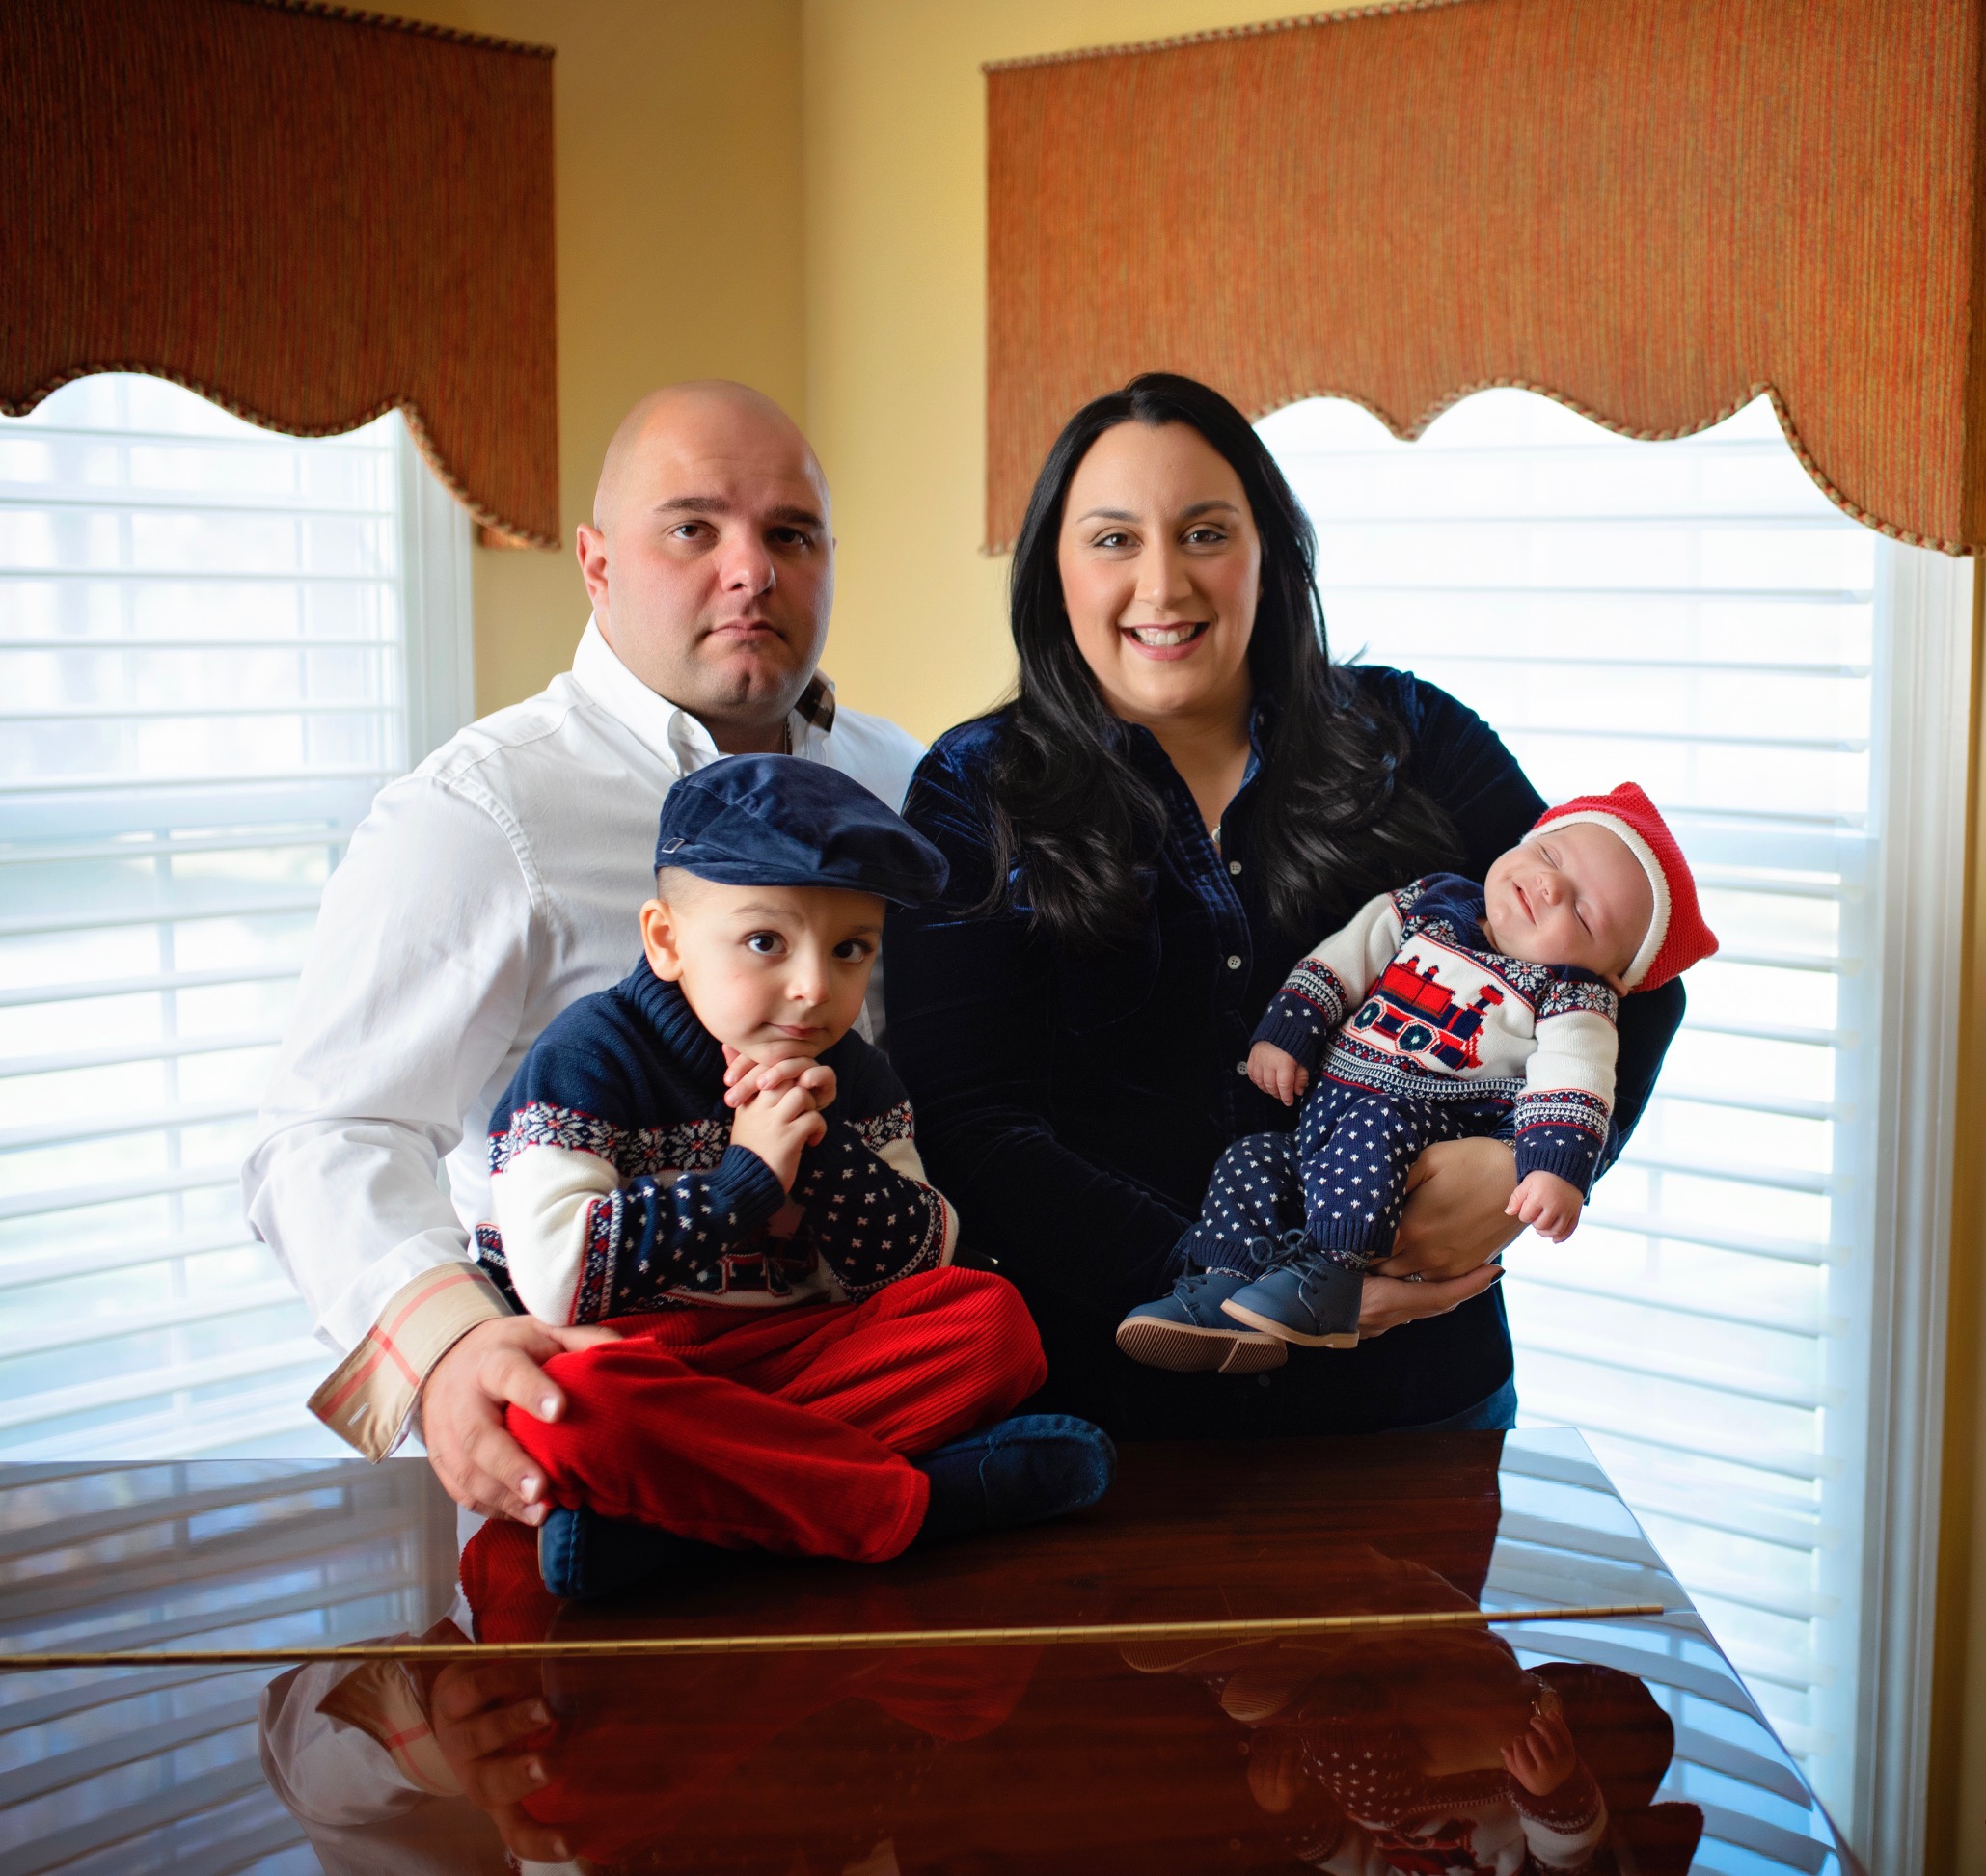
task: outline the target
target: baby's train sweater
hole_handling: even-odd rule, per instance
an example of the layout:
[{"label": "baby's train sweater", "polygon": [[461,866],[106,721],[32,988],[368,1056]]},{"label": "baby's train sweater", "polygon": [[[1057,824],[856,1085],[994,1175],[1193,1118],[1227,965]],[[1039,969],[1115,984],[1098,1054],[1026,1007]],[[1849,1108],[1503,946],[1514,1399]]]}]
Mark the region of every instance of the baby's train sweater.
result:
[{"label": "baby's train sweater", "polygon": [[825,1140],[803,1153],[790,1199],[763,1159],[730,1140],[733,1112],[723,1104],[723,1053],[676,987],[657,978],[644,961],[618,985],[569,1006],[539,1036],[491,1115],[492,1223],[478,1229],[476,1257],[513,1300],[539,1319],[564,1324],[690,1304],[761,1308],[860,1299],[895,1280],[949,1262],[958,1236],[954,1210],[923,1178],[907,1094],[884,1056],[853,1031],[819,1057],[838,1077]]},{"label": "baby's train sweater", "polygon": [[1483,926],[1483,886],[1456,875],[1437,874],[1375,898],[1298,963],[1253,1035],[1291,1053],[1316,1076],[1392,1099],[1507,1101],[1519,1178],[1542,1169],[1589,1191],[1610,1127],[1617,1053],[1618,994],[1601,977],[1578,967],[1529,964],[1490,950]]}]

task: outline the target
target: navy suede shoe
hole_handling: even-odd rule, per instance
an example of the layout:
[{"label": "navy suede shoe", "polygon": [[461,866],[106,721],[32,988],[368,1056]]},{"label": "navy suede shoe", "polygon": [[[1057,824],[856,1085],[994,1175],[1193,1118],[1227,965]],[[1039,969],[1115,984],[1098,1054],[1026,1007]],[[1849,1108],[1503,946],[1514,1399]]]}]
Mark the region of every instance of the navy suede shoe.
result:
[{"label": "navy suede shoe", "polygon": [[1356,1346],[1364,1272],[1360,1268],[1336,1262],[1318,1250],[1308,1249],[1228,1296],[1221,1304],[1223,1312],[1243,1325],[1302,1346],[1339,1348]]},{"label": "navy suede shoe", "polygon": [[553,1595],[573,1601],[608,1596],[655,1576],[699,1574],[718,1554],[710,1547],[653,1526],[606,1519],[588,1509],[554,1508],[538,1530],[538,1559],[542,1584]]},{"label": "navy suede shoe", "polygon": [[1106,1492],[1114,1475],[1115,1448],[1106,1434],[1087,1422],[1066,1415],[1025,1415],[1006,1419],[911,1460],[931,1480],[930,1499],[918,1543],[1048,1520],[1094,1504]]},{"label": "navy suede shoe", "polygon": [[1223,1313],[1223,1302],[1248,1284],[1249,1278],[1227,1271],[1198,1271],[1181,1276],[1168,1295],[1130,1310],[1116,1331],[1116,1345],[1125,1355],[1145,1365],[1178,1373],[1206,1372],[1246,1375],[1286,1364],[1288,1347],[1279,1338],[1242,1324]]}]

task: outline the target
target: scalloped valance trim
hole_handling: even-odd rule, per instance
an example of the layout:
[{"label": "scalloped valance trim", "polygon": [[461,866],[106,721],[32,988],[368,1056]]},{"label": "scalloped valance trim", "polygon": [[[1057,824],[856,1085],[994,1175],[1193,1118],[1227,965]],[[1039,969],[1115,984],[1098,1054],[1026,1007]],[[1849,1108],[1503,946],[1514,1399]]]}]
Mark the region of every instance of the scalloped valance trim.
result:
[{"label": "scalloped valance trim", "polygon": [[1349,397],[1406,439],[1475,390],[1517,387],[1550,397],[1617,434],[1652,441],[1692,434],[1729,416],[1736,386],[1770,397],[1795,457],[1837,508],[1890,538],[1955,555],[1986,552],[1986,75],[1985,0],[1405,0],[989,66],[987,541],[1011,542],[1053,435],[1087,398],[1151,369],[1181,371],[1218,387],[1256,419],[1313,394]]},{"label": "scalloped valance trim", "polygon": [[310,0],[64,0],[10,13],[8,103],[0,112],[0,214],[12,258],[7,317],[0,324],[0,410],[22,416],[61,385],[100,371],[138,371],[181,385],[256,425],[296,437],[339,434],[397,407],[432,471],[487,530],[550,549],[559,543],[552,68],[549,50]]},{"label": "scalloped valance trim", "polygon": [[546,59],[556,58],[557,46],[497,37],[336,4],[329,0],[236,0],[237,4],[252,5],[356,24],[383,28],[484,50],[498,51]]},{"label": "scalloped valance trim", "polygon": [[[979,69],[986,74],[1106,58],[1169,51],[1222,41],[1256,38],[1301,29],[1408,13],[1427,12],[1472,3],[1476,0],[1374,0],[1374,4],[1205,29],[1146,41],[1118,42],[982,62]],[[285,4],[285,0],[250,0],[258,4]]]}]

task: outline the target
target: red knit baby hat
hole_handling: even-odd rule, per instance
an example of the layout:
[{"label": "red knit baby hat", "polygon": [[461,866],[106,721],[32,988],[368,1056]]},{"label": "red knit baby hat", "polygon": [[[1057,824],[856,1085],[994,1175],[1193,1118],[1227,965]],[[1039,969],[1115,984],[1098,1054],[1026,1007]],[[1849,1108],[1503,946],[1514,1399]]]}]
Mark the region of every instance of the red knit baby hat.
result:
[{"label": "red knit baby hat", "polygon": [[1654,897],[1654,911],[1647,933],[1621,980],[1628,991],[1655,989],[1717,951],[1719,942],[1702,917],[1693,876],[1676,841],[1649,797],[1634,782],[1624,782],[1604,796],[1580,797],[1545,811],[1533,829],[1551,825],[1592,824],[1609,829],[1628,846],[1647,876]]}]

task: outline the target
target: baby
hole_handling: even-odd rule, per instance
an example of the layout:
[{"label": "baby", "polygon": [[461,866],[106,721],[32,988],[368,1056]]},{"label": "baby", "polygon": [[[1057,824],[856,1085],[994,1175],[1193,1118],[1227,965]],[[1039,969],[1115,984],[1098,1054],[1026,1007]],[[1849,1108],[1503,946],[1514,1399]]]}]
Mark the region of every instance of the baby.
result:
[{"label": "baby", "polygon": [[1249,1372],[1280,1363],[1284,1346],[1355,1346],[1364,1270],[1390,1253],[1413,1161],[1429,1143],[1477,1134],[1511,1138],[1520,1177],[1508,1212],[1558,1242],[1575,1229],[1610,1129],[1619,995],[1662,985],[1715,950],[1687,864],[1652,802],[1632,782],[1605,796],[1582,798],[1546,812],[1524,842],[1493,862],[1483,884],[1440,874],[1376,898],[1298,964],[1257,1030],[1246,1069],[1255,1084],[1291,1104],[1302,1097],[1292,1175],[1283,1135],[1239,1139],[1217,1162],[1199,1222],[1179,1246],[1187,1271],[1169,1296],[1132,1310],[1117,1329],[1118,1346],[1137,1361],[1176,1371]]},{"label": "baby", "polygon": [[493,1225],[479,1229],[477,1257],[520,1307],[555,1324],[611,1321],[618,1337],[552,1359],[569,1407],[555,1424],[512,1408],[508,1429],[543,1470],[554,1509],[538,1532],[543,1585],[558,1596],[593,1596],[670,1567],[694,1568],[705,1544],[878,1562],[923,1538],[1047,1518],[1095,1501],[1110,1481],[1113,1450],[1098,1428],[1058,1415],[1001,1419],[1046,1376],[1039,1338],[1018,1291],[996,1275],[949,1267],[958,1229],[951,1206],[925,1182],[904,1090],[883,1056],[856,1032],[887,903],[919,904],[944,887],[940,854],[859,784],[823,764],[780,756],[733,756],[674,783],[660,817],[656,896],[640,910],[644,958],[619,986],[573,1003],[539,1035],[491,1116]]}]

